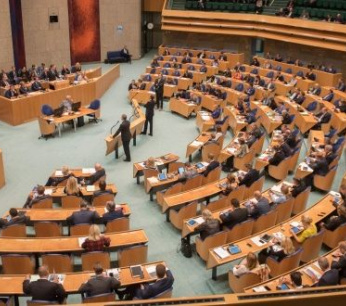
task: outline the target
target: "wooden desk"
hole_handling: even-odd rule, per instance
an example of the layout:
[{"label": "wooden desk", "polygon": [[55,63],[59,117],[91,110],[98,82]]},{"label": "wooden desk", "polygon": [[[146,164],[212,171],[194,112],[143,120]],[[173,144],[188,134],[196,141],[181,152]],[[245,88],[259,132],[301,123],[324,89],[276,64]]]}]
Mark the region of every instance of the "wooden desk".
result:
[{"label": "wooden desk", "polygon": [[[156,262],[152,262],[141,265],[143,269],[143,278],[136,277],[132,277],[129,266],[124,267],[120,267],[119,276],[119,280],[121,284],[121,287],[125,287],[133,285],[155,281],[157,279],[151,277],[147,271],[145,267],[155,266],[158,264],[162,264],[166,265],[165,262],[160,261]],[[25,295],[22,289],[22,285],[26,275],[2,275],[0,278],[0,295]],[[82,283],[83,283],[90,279],[91,275],[92,276],[96,274],[92,272],[77,272],[73,273],[68,273],[64,274],[65,278],[63,284],[65,291],[69,294],[73,293],[77,293]]]},{"label": "wooden desk", "polygon": [[251,101],[250,104],[252,109],[256,109],[258,110],[256,116],[257,117],[261,116],[261,117],[258,122],[262,124],[268,134],[270,134],[282,124],[282,117],[274,112],[271,108],[265,105],[262,105],[261,102],[257,101]]},{"label": "wooden desk", "polygon": [[0,148],[0,188],[2,188],[5,184],[5,174],[4,170],[3,157],[2,151]]},{"label": "wooden desk", "polygon": [[36,119],[41,115],[41,108],[43,104],[49,104],[54,109],[58,107],[63,99],[65,99],[66,95],[71,95],[74,101],[81,101],[83,106],[88,104],[93,100],[101,97],[104,93],[119,76],[120,74],[120,65],[116,65],[101,76],[95,78],[88,83],[75,85],[70,86],[66,88],[55,90],[51,90],[43,93],[31,94],[15,99],[9,99],[0,96],[0,120],[12,125],[17,125]]},{"label": "wooden desk", "polygon": [[[192,79],[181,77],[170,75],[164,75],[165,80],[176,80],[177,82],[177,86],[179,90],[187,90],[193,84]],[[149,73],[152,79],[152,81],[154,81],[159,78],[159,74],[151,74]],[[141,79],[145,79],[145,75],[141,75]],[[167,68],[163,68],[161,69],[165,69]]]},{"label": "wooden desk", "polygon": [[229,116],[229,125],[233,132],[235,134],[244,129],[249,124],[245,121],[245,117],[241,115],[240,114],[238,110],[233,106],[226,106],[224,109],[224,116]]},{"label": "wooden desk", "polygon": [[191,113],[196,113],[199,109],[200,111],[201,106],[189,101],[190,100],[179,98],[171,97],[169,103],[169,108],[171,112],[175,112],[187,118],[188,118],[193,114]]},{"label": "wooden desk", "polygon": [[191,163],[192,159],[192,154],[202,149],[202,148],[211,138],[211,133],[205,132],[203,132],[203,133],[196,137],[194,141],[193,141],[187,145],[186,156],[189,160]]},{"label": "wooden desk", "polygon": [[[336,210],[332,203],[333,195],[328,194],[308,209],[295,216],[283,223],[270,228],[263,231],[247,238],[233,242],[240,247],[241,251],[240,253],[233,255],[229,254],[229,256],[223,259],[222,259],[216,255],[213,249],[209,249],[209,257],[207,263],[207,269],[213,269],[212,276],[215,280],[217,276],[217,267],[240,259],[246,256],[250,252],[256,253],[268,247],[270,243],[265,243],[260,246],[254,243],[251,239],[255,237],[261,236],[265,234],[271,235],[271,236],[275,233],[280,232],[286,236],[291,237],[292,235],[290,231],[290,223],[295,221],[300,222],[301,216],[303,215],[307,215],[313,219],[313,223],[317,224],[319,222],[324,218]],[[228,244],[221,247],[225,249],[226,251],[230,244]]]},{"label": "wooden desk", "polygon": [[[168,165],[179,160],[179,156],[175,154],[171,153],[168,153],[168,154],[155,158],[155,165],[159,168],[168,168]],[[144,160],[143,162],[138,162],[133,164],[133,178],[137,178],[137,184],[141,183],[140,182],[140,176],[143,176],[143,170],[148,169],[144,164]]]},{"label": "wooden desk", "polygon": [[[87,178],[89,177],[97,171],[92,167],[90,168],[85,168],[79,167],[81,168],[75,168],[69,169],[70,173],[74,176],[78,178]],[[57,171],[61,171],[61,169],[55,169],[53,173],[49,176],[51,177],[54,178],[62,177],[64,175],[57,174]],[[93,172],[92,173],[88,170],[93,168]]]},{"label": "wooden desk", "polygon": [[[9,253],[26,254],[35,254],[58,253],[65,253],[67,252],[78,253],[84,250],[79,246],[78,237],[62,237],[56,238],[52,237],[46,238],[22,238],[0,237],[0,242],[1,246],[0,253],[3,254]],[[111,239],[110,246],[106,249],[112,250],[126,247],[138,244],[145,244],[149,241],[143,229],[138,230],[135,230],[123,232],[107,234],[106,236]]]},{"label": "wooden desk", "polygon": [[[135,119],[131,122],[130,126],[130,130],[133,140],[133,144],[135,147],[136,143],[136,138],[141,132],[143,128],[145,121],[145,115],[139,105],[137,101],[138,100],[132,99],[132,106],[134,110],[135,108],[138,115],[139,116],[135,116]],[[119,156],[118,151],[119,149],[122,145],[121,135],[120,134],[113,138],[112,135],[108,135],[105,139],[106,145],[106,156],[115,151],[115,155],[117,159]]]},{"label": "wooden desk", "polygon": [[208,131],[214,127],[215,126],[215,122],[213,118],[211,117],[210,113],[206,112],[199,111],[198,113],[197,111],[196,121],[196,125],[198,128],[200,132],[204,132]]},{"label": "wooden desk", "polygon": [[50,88],[56,90],[66,88],[70,86],[70,80],[58,80],[54,81],[50,81],[49,84]]},{"label": "wooden desk", "polygon": [[[64,223],[68,217],[72,215],[72,213],[80,209],[61,209],[57,208],[49,209],[30,209],[16,208],[20,212],[24,212],[26,216],[30,218],[30,222],[39,222],[43,221],[60,222]],[[131,213],[131,209],[127,203],[117,204],[117,205],[121,206],[124,215],[128,217]],[[104,207],[95,207],[95,211],[101,216],[105,213]],[[5,219],[9,214],[8,210],[3,216]]]},{"label": "wooden desk", "polygon": [[61,137],[61,125],[66,122],[73,121],[74,130],[76,133],[76,128],[77,128],[75,119],[78,119],[79,117],[83,117],[87,115],[94,114],[98,111],[96,110],[95,110],[87,108],[80,108],[78,112],[73,112],[69,114],[68,113],[64,113],[61,117],[49,116],[41,116],[43,119],[53,123],[57,126],[58,129],[59,137]]}]

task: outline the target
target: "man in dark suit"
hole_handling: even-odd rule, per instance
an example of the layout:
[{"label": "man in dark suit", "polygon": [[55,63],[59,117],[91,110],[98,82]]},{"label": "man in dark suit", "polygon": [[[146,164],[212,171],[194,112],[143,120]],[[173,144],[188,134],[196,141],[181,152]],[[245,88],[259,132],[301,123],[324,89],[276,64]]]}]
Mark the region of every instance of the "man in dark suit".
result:
[{"label": "man in dark suit", "polygon": [[223,53],[225,52],[221,51],[220,53],[219,60],[222,61],[227,61],[227,55]]},{"label": "man in dark suit", "polygon": [[132,55],[129,52],[129,51],[125,45],[121,51],[120,52],[122,57],[124,57],[128,63],[129,62],[131,65],[131,59]]},{"label": "man in dark suit", "polygon": [[323,257],[319,257],[318,262],[319,266],[323,272],[322,276],[318,279],[316,277],[312,277],[312,279],[316,282],[313,287],[329,286],[333,286],[338,284],[339,282],[339,271],[336,269],[330,269],[330,265],[327,258]]},{"label": "man in dark suit", "polygon": [[66,293],[63,286],[59,282],[57,278],[52,281],[48,280],[49,275],[48,266],[41,266],[38,270],[38,274],[40,278],[36,281],[30,282],[30,275],[27,275],[23,283],[23,290],[26,295],[32,296],[32,300],[36,300],[49,301],[53,303],[57,303],[62,304],[66,297]]},{"label": "man in dark suit", "polygon": [[164,89],[164,85],[165,81],[163,76],[161,73],[158,79],[157,78],[154,85],[156,96],[156,103],[157,109],[158,109],[162,110],[163,108]]},{"label": "man in dark suit", "polygon": [[89,209],[88,205],[84,200],[80,205],[80,210],[78,211],[73,212],[73,214],[67,218],[67,222],[69,225],[86,224],[91,224],[95,223],[96,220],[100,218],[97,212]]},{"label": "man in dark suit", "polygon": [[263,196],[262,195],[260,191],[255,191],[254,193],[254,197],[257,202],[251,202],[251,203],[248,210],[251,217],[256,218],[256,219],[262,215],[268,213],[271,209],[269,202],[269,200]]},{"label": "man in dark suit", "polygon": [[240,177],[239,181],[239,185],[245,185],[246,187],[250,187],[258,178],[259,180],[259,171],[255,169],[253,169],[251,164],[246,164],[245,166],[247,169],[248,170],[246,174],[242,177]]},{"label": "man in dark suit", "polygon": [[107,212],[102,216],[102,220],[105,224],[110,221],[120,218],[124,217],[123,211],[121,207],[119,208],[118,209],[113,201],[107,201],[106,206],[106,208]]},{"label": "man in dark suit", "polygon": [[79,291],[81,294],[85,294],[88,297],[94,296],[102,294],[112,293],[114,291],[120,286],[120,282],[115,278],[113,277],[109,277],[104,275],[102,266],[98,263],[96,263],[93,268],[95,273],[95,276],[91,278],[80,286]]},{"label": "man in dark suit", "polygon": [[146,135],[148,126],[149,123],[150,125],[150,131],[149,135],[152,136],[153,136],[153,121],[155,104],[156,104],[154,100],[154,95],[152,95],[151,94],[150,99],[145,105],[146,111],[146,118],[143,131],[142,130],[141,134]]},{"label": "man in dark suit", "polygon": [[42,84],[39,82],[39,78],[37,77],[35,77],[35,79],[31,86],[32,91],[36,91],[43,90]]},{"label": "man in dark suit", "polygon": [[332,101],[334,97],[334,93],[333,89],[330,89],[328,94],[323,97],[322,99],[325,101],[331,102]]},{"label": "man in dark suit", "polygon": [[215,160],[214,154],[210,153],[208,155],[209,163],[204,172],[203,173],[204,177],[207,177],[209,173],[220,165],[219,161]]},{"label": "man in dark suit", "polygon": [[104,180],[100,180],[98,186],[99,184],[99,190],[94,191],[93,196],[93,198],[95,198],[99,196],[101,196],[105,194],[112,194],[112,190],[108,189],[108,190],[106,189],[107,185],[106,181]]},{"label": "man in dark suit", "polygon": [[326,145],[325,148],[325,158],[329,166],[333,161],[334,161],[337,156],[338,155],[333,152],[333,148],[332,145]]},{"label": "man in dark suit", "polygon": [[165,266],[159,263],[156,267],[157,280],[154,283],[141,285],[139,289],[138,287],[135,293],[135,297],[139,299],[149,299],[154,297],[158,295],[171,288],[172,288],[173,282],[174,282],[174,278],[170,270],[166,270]]},{"label": "man in dark suit", "polygon": [[269,165],[273,165],[276,166],[280,164],[285,158],[285,155],[283,151],[279,146],[275,146],[274,148],[275,152],[272,158],[269,159]]},{"label": "man in dark suit", "polygon": [[331,268],[339,270],[339,276],[342,278],[346,278],[346,242],[344,241],[343,241],[339,243],[339,250],[334,253],[333,255],[334,259],[335,257],[339,259],[337,260],[333,260],[332,265],[331,263]]},{"label": "man in dark suit", "polygon": [[6,91],[5,92],[4,96],[9,99],[14,98],[18,96],[18,94],[14,87],[14,85],[10,85],[10,88]]},{"label": "man in dark suit", "polygon": [[31,208],[36,204],[48,198],[50,198],[50,195],[46,195],[45,192],[45,187],[41,185],[40,184],[37,188],[36,193],[34,192],[29,195],[23,207],[24,208]]},{"label": "man in dark suit", "polygon": [[324,176],[329,172],[329,168],[328,163],[322,152],[318,152],[316,155],[316,159],[312,164],[311,162],[310,167],[314,170],[313,173],[319,175]]},{"label": "man in dark suit", "polygon": [[4,228],[12,225],[19,224],[26,224],[28,220],[29,222],[29,217],[26,217],[24,213],[25,212],[18,213],[17,209],[15,208],[11,208],[9,211],[9,215],[7,219],[0,219],[0,228]]},{"label": "man in dark suit", "polygon": [[282,124],[291,124],[292,120],[292,119],[288,112],[286,111],[288,110],[283,110],[281,114],[282,116]]},{"label": "man in dark suit", "polygon": [[247,220],[248,216],[248,211],[247,209],[243,207],[241,209],[238,199],[234,198],[232,199],[231,200],[231,208],[227,211],[221,212],[220,214],[220,218],[223,224],[224,225],[230,229],[232,229],[235,225]]},{"label": "man in dark suit", "polygon": [[329,122],[330,121],[332,116],[331,113],[329,113],[327,108],[325,107],[324,106],[321,110],[321,112],[316,115],[315,118],[318,122],[314,127],[314,129],[321,129],[321,125]]},{"label": "man in dark suit", "polygon": [[95,172],[87,178],[85,180],[84,184],[87,185],[92,185],[94,184],[102,178],[105,179],[106,174],[105,170],[100,163],[96,163],[94,166]]},{"label": "man in dark suit", "polygon": [[50,65],[50,67],[48,73],[48,77],[49,81],[53,81],[57,79],[58,77],[59,79],[59,75],[56,69],[56,66],[54,65]]},{"label": "man in dark suit", "polygon": [[300,179],[296,178],[293,178],[293,186],[289,188],[291,196],[295,198],[296,197],[307,188],[304,181]]},{"label": "man in dark suit", "polygon": [[129,162],[131,161],[130,150],[130,146],[129,148],[131,137],[130,127],[130,123],[127,119],[127,115],[125,114],[123,114],[121,118],[122,119],[122,123],[120,124],[119,128],[113,136],[114,139],[118,134],[122,133],[121,134],[121,138],[123,145],[124,150],[126,157],[124,160],[124,161]]}]

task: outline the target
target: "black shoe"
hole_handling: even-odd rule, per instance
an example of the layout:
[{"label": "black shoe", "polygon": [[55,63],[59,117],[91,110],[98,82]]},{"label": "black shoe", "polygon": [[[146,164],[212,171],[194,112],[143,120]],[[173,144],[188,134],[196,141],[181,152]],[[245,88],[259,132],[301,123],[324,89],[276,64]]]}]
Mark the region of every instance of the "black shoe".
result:
[{"label": "black shoe", "polygon": [[124,159],[123,161],[127,162],[131,162],[131,160],[129,159]]},{"label": "black shoe", "polygon": [[147,134],[143,132],[139,133],[142,135],[146,135]]},{"label": "black shoe", "polygon": [[150,133],[149,136],[153,136],[154,135]]}]

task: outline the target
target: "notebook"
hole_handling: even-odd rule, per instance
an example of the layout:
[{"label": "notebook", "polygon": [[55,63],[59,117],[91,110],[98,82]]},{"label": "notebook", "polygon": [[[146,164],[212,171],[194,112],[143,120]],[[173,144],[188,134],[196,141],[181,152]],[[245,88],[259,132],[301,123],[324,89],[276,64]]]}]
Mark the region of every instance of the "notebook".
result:
[{"label": "notebook", "polygon": [[132,266],[131,265],[130,270],[132,277],[137,277],[142,278],[144,277],[142,269],[143,268],[139,265],[135,265],[137,266]]},{"label": "notebook", "polygon": [[145,268],[148,273],[149,274],[151,278],[157,278],[156,270],[156,266],[154,265],[150,265],[152,266],[148,266]]},{"label": "notebook", "polygon": [[221,247],[216,248],[214,249],[214,253],[222,259],[229,257],[231,255],[228,252]]},{"label": "notebook", "polygon": [[112,269],[107,269],[106,272],[107,276],[116,278],[117,279],[121,278],[120,277],[120,269],[116,268]]},{"label": "notebook", "polygon": [[93,185],[87,185],[86,188],[87,192],[94,192],[95,190],[95,186]]}]

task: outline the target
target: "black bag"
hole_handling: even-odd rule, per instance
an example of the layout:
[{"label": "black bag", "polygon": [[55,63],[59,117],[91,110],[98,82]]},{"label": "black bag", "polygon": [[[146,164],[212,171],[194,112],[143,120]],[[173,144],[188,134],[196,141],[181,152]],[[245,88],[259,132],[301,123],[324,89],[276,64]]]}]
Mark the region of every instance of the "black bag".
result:
[{"label": "black bag", "polygon": [[181,245],[180,249],[184,257],[189,258],[193,257],[192,256],[192,249],[191,245],[187,239],[186,238],[182,238],[181,241]]}]

